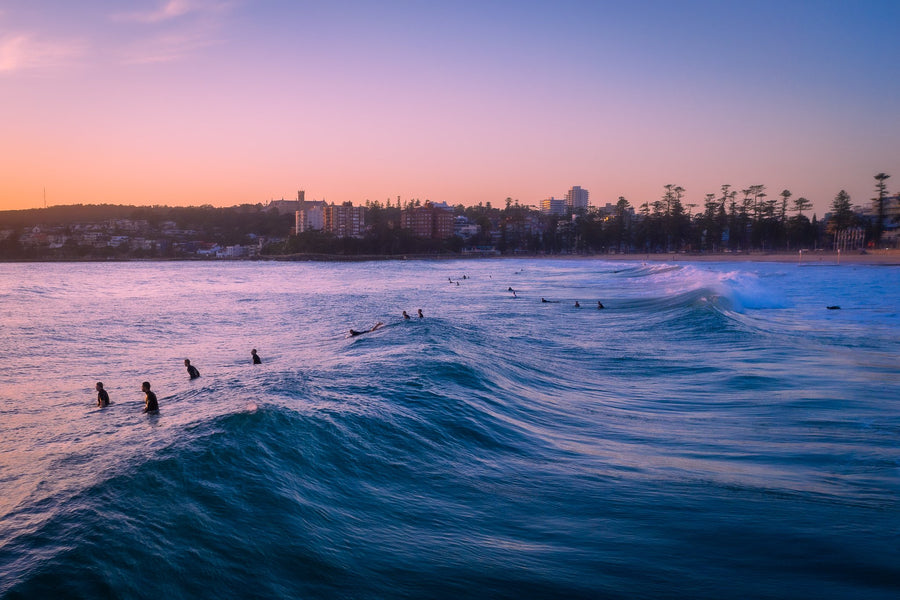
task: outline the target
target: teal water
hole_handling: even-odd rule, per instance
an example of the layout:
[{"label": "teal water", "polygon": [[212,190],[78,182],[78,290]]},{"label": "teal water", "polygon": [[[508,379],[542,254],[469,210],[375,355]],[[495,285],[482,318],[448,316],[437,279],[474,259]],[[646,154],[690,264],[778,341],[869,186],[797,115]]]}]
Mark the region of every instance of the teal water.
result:
[{"label": "teal water", "polygon": [[[0,264],[0,345],[6,352],[0,379],[0,598],[676,598],[897,598],[900,590],[900,268],[872,266],[807,267],[767,263],[650,264],[580,260],[488,260],[448,262]],[[150,381],[162,407],[157,417],[141,414],[141,381]],[[98,410],[93,386],[103,380],[113,405]],[[190,382],[182,364],[189,357],[203,375]],[[347,334],[380,321],[385,327],[357,338]],[[264,364],[250,365],[250,348],[257,348]]]}]

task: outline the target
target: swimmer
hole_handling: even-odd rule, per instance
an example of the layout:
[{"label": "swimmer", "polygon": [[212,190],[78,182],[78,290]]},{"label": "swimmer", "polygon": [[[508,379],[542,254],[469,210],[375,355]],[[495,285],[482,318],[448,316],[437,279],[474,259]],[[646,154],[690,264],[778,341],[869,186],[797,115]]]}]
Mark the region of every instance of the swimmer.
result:
[{"label": "swimmer", "polygon": [[194,379],[199,377],[200,375],[199,371],[191,364],[189,359],[184,359],[184,365],[186,366],[190,379]]},{"label": "swimmer", "polygon": [[411,317],[407,314],[406,310],[402,311],[402,315],[405,320],[409,320]]},{"label": "swimmer", "polygon": [[576,299],[574,306],[574,307],[579,308],[580,308],[580,304]]},{"label": "swimmer", "polygon": [[597,308],[599,309],[603,309],[605,308],[601,301],[598,301],[597,305],[598,304]]},{"label": "swimmer", "polygon": [[97,382],[95,388],[98,393],[97,399],[98,399],[97,405],[102,408],[108,406],[110,403],[109,395],[105,390],[102,382]]},{"label": "swimmer", "polygon": [[422,309],[418,309],[418,318],[422,319],[424,316]]},{"label": "swimmer", "polygon": [[368,330],[364,331],[357,331],[353,329],[349,329],[350,336],[356,336],[361,335],[365,333],[372,332],[383,326],[383,322],[377,322],[373,327]]},{"label": "swimmer", "polygon": [[159,409],[157,398],[156,394],[150,390],[150,383],[146,381],[142,383],[142,390],[145,394],[145,407],[143,411],[145,413],[158,413]]},{"label": "swimmer", "polygon": [[252,360],[252,364],[261,364],[261,359],[258,355],[256,349],[252,349],[251,352]]}]

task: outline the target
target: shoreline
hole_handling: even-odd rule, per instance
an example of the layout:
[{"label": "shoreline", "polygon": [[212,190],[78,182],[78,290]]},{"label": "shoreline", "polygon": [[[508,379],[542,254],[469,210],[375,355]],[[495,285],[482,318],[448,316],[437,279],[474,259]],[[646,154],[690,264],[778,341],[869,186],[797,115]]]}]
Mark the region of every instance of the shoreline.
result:
[{"label": "shoreline", "polygon": [[504,260],[527,259],[569,260],[590,259],[617,262],[775,262],[805,265],[839,265],[846,264],[900,266],[900,248],[859,252],[812,251],[796,252],[756,252],[688,253],[684,252],[652,253],[580,254],[466,255],[436,254],[378,255],[347,255],[303,254],[220,259],[210,258],[129,258],[103,259],[0,259],[0,263],[100,263],[123,262],[311,262],[344,262],[438,260],[479,260],[495,258]]},{"label": "shoreline", "polygon": [[818,251],[803,252],[801,257],[800,252],[770,252],[694,254],[690,253],[668,253],[652,254],[642,253],[602,255],[603,259],[613,261],[674,262],[774,262],[817,265],[859,264],[889,266],[900,266],[900,250],[889,249],[867,251],[863,254],[858,251],[852,252]]}]

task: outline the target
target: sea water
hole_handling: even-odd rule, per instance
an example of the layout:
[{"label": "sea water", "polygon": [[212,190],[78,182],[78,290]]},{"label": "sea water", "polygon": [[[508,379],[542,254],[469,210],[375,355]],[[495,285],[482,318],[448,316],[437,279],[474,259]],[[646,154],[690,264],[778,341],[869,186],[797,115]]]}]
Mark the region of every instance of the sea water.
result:
[{"label": "sea water", "polygon": [[[208,262],[0,265],[0,598],[898,598],[900,587],[900,268],[887,266],[809,266],[769,263],[663,263],[501,259],[495,260],[338,263]],[[142,381],[150,382],[161,404],[158,416],[143,415]],[[97,408],[95,382],[103,381],[113,404]],[[190,381],[182,362],[189,357],[202,376]],[[381,321],[383,328],[351,338],[349,329],[366,330]],[[251,365],[250,349],[257,348],[263,364]]]}]

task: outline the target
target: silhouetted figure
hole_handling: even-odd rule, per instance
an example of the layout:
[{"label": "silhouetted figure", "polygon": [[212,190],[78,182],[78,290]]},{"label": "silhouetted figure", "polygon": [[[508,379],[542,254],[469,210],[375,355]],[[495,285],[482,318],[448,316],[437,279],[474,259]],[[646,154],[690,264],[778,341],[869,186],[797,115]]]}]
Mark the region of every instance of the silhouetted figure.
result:
[{"label": "silhouetted figure", "polygon": [[157,398],[156,394],[150,390],[150,383],[146,381],[142,383],[142,390],[145,394],[145,407],[143,411],[145,413],[158,413],[159,409]]},{"label": "silhouetted figure", "polygon": [[184,363],[187,369],[190,379],[194,379],[199,377],[200,375],[199,371],[191,364],[189,359],[184,359]]},{"label": "silhouetted figure", "polygon": [[405,320],[409,320],[411,317],[407,314],[406,310],[402,311],[402,315]]},{"label": "silhouetted figure", "polygon": [[514,292],[513,288],[510,287],[512,286],[508,287],[508,291],[510,292]]},{"label": "silhouetted figure", "polygon": [[422,309],[418,309],[418,318],[422,319],[424,316]]},{"label": "silhouetted figure", "polygon": [[598,304],[597,308],[599,309],[603,309],[605,308],[601,301],[598,301],[597,305]]},{"label": "silhouetted figure", "polygon": [[841,307],[837,305],[833,305],[831,306],[830,306],[825,307],[829,310],[839,310]]},{"label": "silhouetted figure", "polygon": [[559,301],[548,300],[542,297],[541,302],[544,303],[559,303]]},{"label": "silhouetted figure", "polygon": [[251,352],[252,360],[252,364],[261,364],[261,359],[258,355],[256,349],[252,349]]},{"label": "silhouetted figure", "polygon": [[97,405],[102,408],[108,406],[110,403],[109,395],[105,390],[102,382],[97,382],[95,388],[98,393],[97,399],[98,399]]},{"label": "silhouetted figure", "polygon": [[574,306],[574,307],[579,308],[580,308],[580,304],[576,299]]},{"label": "silhouetted figure", "polygon": [[349,329],[350,336],[356,336],[361,335],[365,333],[375,331],[383,325],[383,322],[377,322],[373,327],[368,330],[364,331],[357,331],[353,329]]}]

